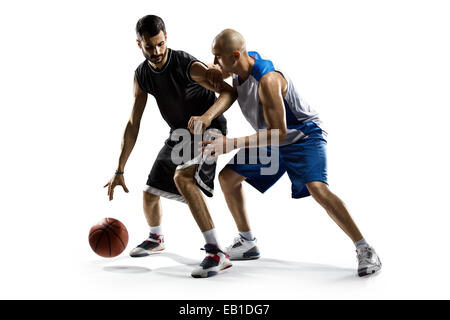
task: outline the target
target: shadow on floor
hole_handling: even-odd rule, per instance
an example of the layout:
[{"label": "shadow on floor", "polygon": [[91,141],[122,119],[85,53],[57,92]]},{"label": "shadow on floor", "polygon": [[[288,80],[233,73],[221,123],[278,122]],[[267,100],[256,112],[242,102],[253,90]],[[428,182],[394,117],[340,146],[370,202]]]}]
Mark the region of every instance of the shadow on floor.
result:
[{"label": "shadow on floor", "polygon": [[[307,280],[323,282],[361,282],[360,278],[356,275],[356,268],[346,268],[330,265],[305,262],[291,261],[267,258],[260,258],[260,259],[248,261],[232,261],[233,267],[221,273],[219,277],[210,278],[222,281],[221,279],[232,280],[253,279],[257,280],[270,278],[285,281],[290,281]],[[142,266],[129,265],[103,266],[103,271],[125,274],[140,274],[149,272],[173,278],[189,278],[191,272],[200,262],[200,260],[193,259],[170,252],[163,252],[151,256],[140,258],[132,258],[128,256],[122,256],[115,259],[114,262],[122,262],[131,261],[141,263],[142,261]],[[150,268],[146,267],[152,264],[152,259],[168,258],[179,264],[174,266]],[[364,279],[376,277],[378,274],[364,278]]]},{"label": "shadow on floor", "polygon": [[152,270],[150,269],[145,267],[133,266],[107,266],[103,267],[103,269],[104,271],[120,273],[125,274],[133,274],[151,272]]}]

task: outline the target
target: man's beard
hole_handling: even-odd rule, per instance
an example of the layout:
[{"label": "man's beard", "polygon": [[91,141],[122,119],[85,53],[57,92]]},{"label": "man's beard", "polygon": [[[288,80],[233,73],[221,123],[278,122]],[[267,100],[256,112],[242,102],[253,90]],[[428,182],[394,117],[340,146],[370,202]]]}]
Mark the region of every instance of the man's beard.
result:
[{"label": "man's beard", "polygon": [[155,56],[153,55],[149,55],[143,52],[144,57],[151,62],[157,64],[155,63],[159,63],[155,61],[155,59],[156,57],[160,57],[162,56],[161,60],[159,61],[162,62],[166,56],[168,52],[168,48],[166,48],[165,52],[161,55]]}]

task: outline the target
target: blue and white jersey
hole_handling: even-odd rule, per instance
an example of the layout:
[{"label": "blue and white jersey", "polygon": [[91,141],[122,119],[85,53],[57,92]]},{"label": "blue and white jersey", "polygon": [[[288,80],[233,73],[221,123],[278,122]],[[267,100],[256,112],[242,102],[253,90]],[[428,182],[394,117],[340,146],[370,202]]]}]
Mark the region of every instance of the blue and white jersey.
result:
[{"label": "blue and white jersey", "polygon": [[301,125],[306,122],[311,121],[321,128],[324,134],[326,134],[322,127],[322,123],[317,112],[310,107],[300,96],[297,92],[293,84],[286,74],[274,67],[272,61],[268,60],[262,59],[259,53],[251,50],[248,54],[255,59],[255,63],[248,79],[240,84],[237,74],[233,75],[233,86],[237,89],[238,97],[237,99],[243,114],[247,120],[256,131],[267,129],[268,126],[264,118],[263,109],[258,96],[258,88],[259,82],[264,75],[272,71],[277,71],[284,77],[287,82],[288,87],[286,96],[284,97],[284,101],[287,129],[287,134],[286,139],[279,145],[286,145],[294,143],[306,136],[301,130]]}]

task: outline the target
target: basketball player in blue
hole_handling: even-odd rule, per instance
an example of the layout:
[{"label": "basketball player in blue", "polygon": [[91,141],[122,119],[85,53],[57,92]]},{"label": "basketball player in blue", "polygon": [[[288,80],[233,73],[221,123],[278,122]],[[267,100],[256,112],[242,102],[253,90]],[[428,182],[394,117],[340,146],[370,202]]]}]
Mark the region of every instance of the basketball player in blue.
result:
[{"label": "basketball player in blue", "polygon": [[[212,46],[212,51],[215,57],[215,64],[219,65],[224,75],[233,74],[233,86],[237,93],[237,99],[244,116],[257,132],[251,136],[231,139],[218,134],[214,140],[203,141],[203,150],[214,157],[235,149],[241,149],[219,174],[219,180],[228,206],[238,227],[239,235],[226,250],[231,259],[258,259],[260,254],[256,240],[251,230],[245,205],[242,184],[243,180],[264,194],[286,171],[292,184],[292,198],[312,196],[355,244],[358,262],[358,276],[371,275],[381,269],[381,262],[374,249],[366,241],[351,217],[342,200],[329,190],[327,180],[326,133],[318,114],[301,98],[287,75],[275,67],[272,61],[263,59],[259,52],[248,52],[242,34],[228,28],[215,37]],[[214,106],[202,116],[193,119],[207,125],[223,112],[224,108]],[[265,161],[269,158],[277,162],[278,170],[271,174],[262,174],[262,169],[267,169],[272,165]],[[210,78],[212,85],[221,86],[220,79]]]}]

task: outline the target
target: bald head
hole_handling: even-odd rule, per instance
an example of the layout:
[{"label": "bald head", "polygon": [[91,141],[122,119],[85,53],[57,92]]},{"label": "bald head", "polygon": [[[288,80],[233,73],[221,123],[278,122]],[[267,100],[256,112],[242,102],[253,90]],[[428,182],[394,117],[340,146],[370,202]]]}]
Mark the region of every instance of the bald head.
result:
[{"label": "bald head", "polygon": [[216,36],[213,42],[212,47],[218,47],[224,53],[231,53],[236,50],[242,53],[246,52],[246,46],[245,41],[242,35],[238,32],[232,29],[225,29]]}]

